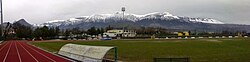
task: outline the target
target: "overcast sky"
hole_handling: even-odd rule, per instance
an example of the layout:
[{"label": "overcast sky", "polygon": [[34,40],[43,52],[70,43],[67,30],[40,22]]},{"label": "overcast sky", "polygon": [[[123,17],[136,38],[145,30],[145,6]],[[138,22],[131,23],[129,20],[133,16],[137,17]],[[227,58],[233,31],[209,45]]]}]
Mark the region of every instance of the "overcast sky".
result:
[{"label": "overcast sky", "polygon": [[94,14],[101,14],[114,13],[118,11],[120,11],[121,6],[125,6],[127,10],[126,12],[129,13],[140,14],[144,14],[154,12],[169,12],[172,14],[179,16],[199,17],[208,18],[213,18],[226,23],[242,24],[246,24],[250,25],[250,0],[4,0],[4,15],[5,21],[9,21],[12,22],[22,18],[26,19],[29,23],[33,23],[38,24],[53,20],[65,20],[73,17],[84,16],[88,16]]}]

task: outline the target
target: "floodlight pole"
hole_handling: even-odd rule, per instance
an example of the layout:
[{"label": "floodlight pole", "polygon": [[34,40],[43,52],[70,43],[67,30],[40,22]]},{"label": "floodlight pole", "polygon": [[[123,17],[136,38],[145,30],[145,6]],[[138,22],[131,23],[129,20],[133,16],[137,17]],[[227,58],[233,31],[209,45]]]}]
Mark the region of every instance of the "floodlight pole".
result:
[{"label": "floodlight pole", "polygon": [[124,22],[125,11],[125,7],[122,7],[123,16],[122,19]]},{"label": "floodlight pole", "polygon": [[[122,7],[121,11],[123,12],[122,21],[125,21],[125,17],[124,19],[125,13],[125,7]],[[121,37],[123,37],[123,33],[125,32],[122,32]],[[124,27],[123,26],[122,30],[125,31]]]},{"label": "floodlight pole", "polygon": [[3,1],[1,0],[1,30],[2,36],[1,34],[2,38],[4,36],[4,32],[3,23]]}]

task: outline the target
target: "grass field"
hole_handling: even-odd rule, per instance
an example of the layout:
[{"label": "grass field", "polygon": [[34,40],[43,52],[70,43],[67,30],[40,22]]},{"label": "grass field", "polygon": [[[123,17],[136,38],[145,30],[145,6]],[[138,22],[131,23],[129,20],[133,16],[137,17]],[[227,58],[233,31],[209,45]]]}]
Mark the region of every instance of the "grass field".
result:
[{"label": "grass field", "polygon": [[60,48],[62,46],[65,44],[70,43],[88,45],[113,46],[117,46],[118,48],[119,60],[126,62],[152,62],[154,57],[155,58],[159,58],[180,57],[189,57],[191,62],[250,62],[249,57],[250,59],[250,39],[248,38],[245,38],[241,39],[200,39],[180,40],[121,40],[101,41],[90,41],[70,42],[32,42],[32,44],[52,52],[57,52]]}]

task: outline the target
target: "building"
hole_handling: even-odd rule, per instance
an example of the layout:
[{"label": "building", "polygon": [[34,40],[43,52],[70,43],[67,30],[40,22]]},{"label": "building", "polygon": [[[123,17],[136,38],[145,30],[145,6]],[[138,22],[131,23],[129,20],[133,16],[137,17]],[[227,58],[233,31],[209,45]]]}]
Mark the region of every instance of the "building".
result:
[{"label": "building", "polygon": [[135,37],[136,35],[136,31],[130,30],[120,30],[117,29],[113,30],[108,30],[108,31],[104,33],[104,38],[105,36],[108,37]]}]

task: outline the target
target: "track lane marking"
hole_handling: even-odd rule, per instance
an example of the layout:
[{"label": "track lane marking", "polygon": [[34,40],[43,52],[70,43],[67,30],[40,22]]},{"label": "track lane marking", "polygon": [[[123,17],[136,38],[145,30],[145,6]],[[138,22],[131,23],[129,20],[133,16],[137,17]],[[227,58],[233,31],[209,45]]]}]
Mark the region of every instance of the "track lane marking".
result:
[{"label": "track lane marking", "polygon": [[9,53],[11,46],[12,48],[12,43],[14,42],[11,41],[10,47],[9,47],[4,59],[3,62],[6,62],[6,59]]},{"label": "track lane marking", "polygon": [[[33,48],[32,49],[29,45],[28,47],[28,44],[23,45],[26,46],[36,52],[50,60],[54,62],[56,62],[56,61],[52,59],[38,51]],[[24,44],[24,43],[23,42],[23,44]]]},{"label": "track lane marking", "polygon": [[32,55],[32,58],[36,60],[38,62],[40,62],[29,52],[27,50],[27,49],[22,46],[24,45],[22,45],[18,42],[19,45],[21,45],[21,47],[25,49],[26,52],[28,52],[28,53],[31,57]]},{"label": "track lane marking", "polygon": [[2,50],[8,43],[5,43],[3,47],[2,45],[2,48],[0,50],[1,52]]},{"label": "track lane marking", "polygon": [[[5,51],[3,49],[7,48],[7,45],[10,45],[10,42],[5,42],[4,45],[2,44],[3,45],[1,49],[0,50],[1,53],[5,53]],[[2,61],[4,59],[3,55],[2,57]],[[7,52],[7,51],[6,50],[6,52]]]},{"label": "track lane marking", "polygon": [[[44,54],[48,54],[61,59],[71,62],[77,62],[71,59],[60,56],[53,53],[47,51],[39,47],[37,47],[31,44],[27,43],[25,43],[32,47],[34,47],[34,49],[40,50],[46,52]],[[49,55],[47,55],[47,56],[48,56]]]},{"label": "track lane marking", "polygon": [[19,51],[16,44],[17,41],[15,41],[16,49],[18,54],[19,60],[21,62],[22,62],[22,59],[21,59]]}]

